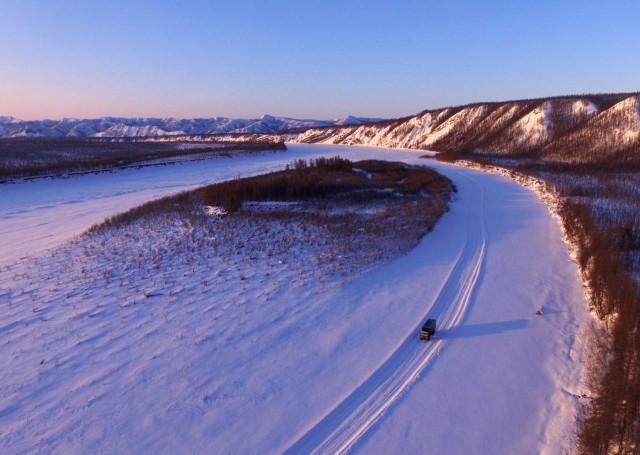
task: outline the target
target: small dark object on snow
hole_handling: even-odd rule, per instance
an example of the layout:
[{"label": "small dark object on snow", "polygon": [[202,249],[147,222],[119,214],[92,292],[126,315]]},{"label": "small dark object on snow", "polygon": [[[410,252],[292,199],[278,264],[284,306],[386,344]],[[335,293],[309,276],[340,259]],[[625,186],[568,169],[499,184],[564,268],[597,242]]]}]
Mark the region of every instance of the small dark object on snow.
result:
[{"label": "small dark object on snow", "polygon": [[435,335],[436,327],[436,320],[434,319],[427,319],[427,320],[423,325],[420,332],[420,339],[423,340],[430,340],[431,336]]},{"label": "small dark object on snow", "polygon": [[541,306],[536,312],[536,315],[540,316],[543,315],[542,308]]}]

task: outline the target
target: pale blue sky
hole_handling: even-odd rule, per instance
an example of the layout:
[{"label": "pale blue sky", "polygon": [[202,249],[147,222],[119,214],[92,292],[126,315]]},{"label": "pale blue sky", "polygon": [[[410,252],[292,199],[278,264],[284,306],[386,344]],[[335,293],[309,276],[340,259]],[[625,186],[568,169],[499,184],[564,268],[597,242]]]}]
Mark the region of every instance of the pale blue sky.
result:
[{"label": "pale blue sky", "polygon": [[26,119],[115,116],[234,117],[257,117],[266,114],[304,118],[336,118],[350,114],[374,117],[394,117],[413,114],[425,109],[472,102],[528,98],[562,94],[640,91],[640,1],[412,1],[182,1],[0,0],[0,114]]}]

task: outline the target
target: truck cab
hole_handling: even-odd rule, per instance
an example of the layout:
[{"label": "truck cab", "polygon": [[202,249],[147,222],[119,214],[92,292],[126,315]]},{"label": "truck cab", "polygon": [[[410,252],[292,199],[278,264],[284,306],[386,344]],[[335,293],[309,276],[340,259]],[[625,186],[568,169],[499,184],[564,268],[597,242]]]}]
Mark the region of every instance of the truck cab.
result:
[{"label": "truck cab", "polygon": [[435,334],[436,328],[436,320],[430,318],[424,323],[421,329],[420,334],[420,339],[423,340],[430,340],[431,337]]}]

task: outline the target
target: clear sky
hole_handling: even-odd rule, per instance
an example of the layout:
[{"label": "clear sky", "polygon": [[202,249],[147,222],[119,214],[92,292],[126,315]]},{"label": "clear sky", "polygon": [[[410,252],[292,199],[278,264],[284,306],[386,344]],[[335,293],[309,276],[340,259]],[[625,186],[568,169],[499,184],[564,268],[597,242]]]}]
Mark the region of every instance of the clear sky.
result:
[{"label": "clear sky", "polygon": [[343,117],[349,114],[372,117],[399,117],[428,109],[471,102],[516,99],[565,94],[640,91],[640,1],[517,1],[423,1],[325,0],[320,1],[234,0],[186,1],[0,0],[0,114],[25,119],[116,116],[139,117],[258,117],[263,114],[318,119]]}]

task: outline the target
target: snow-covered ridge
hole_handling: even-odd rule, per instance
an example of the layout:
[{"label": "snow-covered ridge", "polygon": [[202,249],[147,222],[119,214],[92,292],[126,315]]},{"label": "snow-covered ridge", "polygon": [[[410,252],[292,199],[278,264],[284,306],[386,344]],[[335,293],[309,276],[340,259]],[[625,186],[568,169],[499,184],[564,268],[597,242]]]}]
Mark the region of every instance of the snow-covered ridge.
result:
[{"label": "snow-covered ridge", "polygon": [[509,155],[529,155],[567,162],[587,162],[627,153],[629,160],[640,160],[640,131],[640,94],[620,94],[616,95],[590,95],[495,103],[483,103],[466,106],[427,111],[411,117],[374,124],[309,129],[294,136],[285,138],[293,142],[356,145],[365,145],[446,151],[450,150]]},{"label": "snow-covered ridge", "polygon": [[57,120],[22,121],[9,116],[0,116],[0,137],[143,137],[177,135],[221,134],[234,133],[256,133],[267,134],[294,129],[340,125],[359,124],[381,120],[349,116],[341,119],[323,120],[297,119],[265,115],[258,119],[236,119],[221,117],[192,119],[160,118],[129,118],[107,117],[95,119],[82,119],[68,118]]}]

